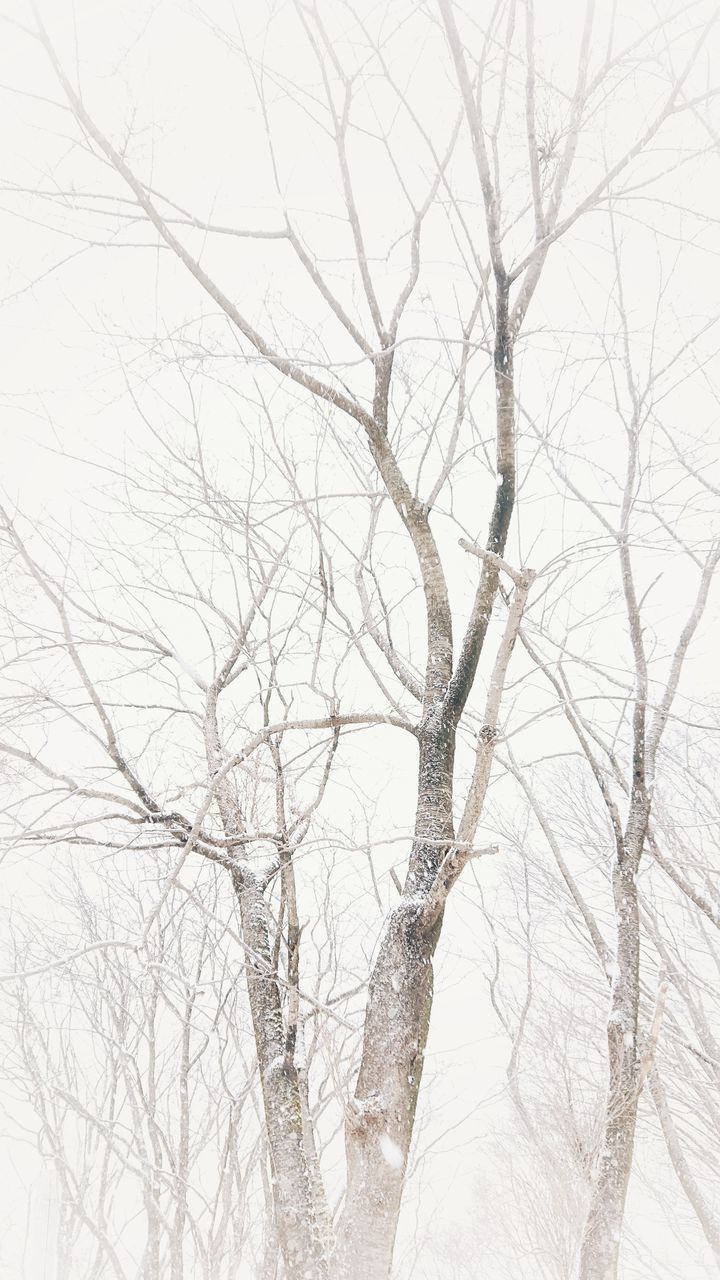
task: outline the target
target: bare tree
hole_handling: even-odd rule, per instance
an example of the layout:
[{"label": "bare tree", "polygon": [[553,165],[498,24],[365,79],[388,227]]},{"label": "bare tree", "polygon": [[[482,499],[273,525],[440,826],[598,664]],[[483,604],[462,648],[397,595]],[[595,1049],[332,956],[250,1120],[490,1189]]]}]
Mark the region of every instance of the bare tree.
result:
[{"label": "bare tree", "polygon": [[[622,257],[611,212],[610,229],[616,267],[617,353],[605,342],[605,359],[618,370],[612,379],[613,412],[625,443],[624,471],[608,466],[601,500],[592,481],[571,474],[547,435],[534,428],[559,483],[590,515],[599,533],[593,554],[602,575],[614,560],[616,584],[613,593],[623,609],[632,680],[612,677],[600,646],[577,647],[566,624],[559,635],[550,626],[542,638],[523,627],[523,646],[556,695],[605,812],[604,823],[614,850],[610,863],[614,943],[608,943],[593,906],[568,863],[558,825],[509,750],[506,761],[542,831],[582,928],[610,985],[607,1037],[608,1088],[603,1110],[579,1265],[581,1277],[603,1278],[617,1275],[641,1093],[648,1078],[670,1159],[717,1259],[717,1227],[711,1210],[682,1157],[659,1079],[657,1044],[666,1015],[666,970],[682,971],[684,964],[668,959],[675,946],[658,920],[656,905],[641,896],[643,861],[652,858],[691,909],[693,925],[683,921],[686,938],[693,927],[718,926],[716,889],[700,890],[664,849],[677,843],[680,823],[676,810],[690,779],[677,784],[683,757],[701,746],[708,728],[693,706],[681,702],[681,682],[691,644],[701,624],[720,557],[710,489],[675,441],[672,445],[675,489],[684,496],[671,517],[661,497],[670,430],[664,425],[665,380],[682,381],[686,343],[661,362],[639,355],[640,341],[633,335],[623,288]],[[674,562],[684,565],[683,606],[676,605],[669,627],[656,588]],[[655,953],[643,957],[643,918]],[[660,973],[659,989],[648,988],[646,968]],[[685,995],[691,999],[692,984],[685,982]]]},{"label": "bare tree", "polygon": [[[201,26],[222,42],[253,93],[278,212],[269,226],[226,223],[157,182],[137,134],[109,121],[37,4],[21,33],[37,52],[38,98],[57,93],[74,152],[67,176],[29,193],[33,209],[88,248],[115,244],[154,257],[212,311],[206,323],[170,322],[156,344],[183,409],[158,426],[160,408],[123,363],[125,389],[162,456],[156,474],[132,476],[134,548],[125,553],[122,516],[113,535],[87,537],[85,565],[72,545],[33,536],[9,506],[3,518],[9,565],[33,599],[7,608],[13,697],[5,755],[27,778],[19,810],[8,813],[13,847],[78,846],[175,854],[135,945],[144,945],[191,856],[226,874],[236,900],[271,1174],[274,1221],[287,1280],[380,1280],[390,1274],[433,1004],[433,961],[451,892],[470,862],[495,848],[479,838],[513,652],[521,633],[529,660],[560,697],[605,804],[613,839],[612,885],[616,927],[608,1040],[610,1085],[581,1264],[583,1280],[615,1276],[646,1054],[640,1032],[640,933],[637,876],[647,843],[661,747],[688,649],[704,610],[719,551],[700,539],[687,550],[699,583],[667,670],[651,676],[633,553],[644,426],[660,374],[638,383],[622,296],[619,302],[626,466],[616,513],[608,517],[602,499],[584,501],[617,559],[633,675],[621,694],[630,774],[619,766],[542,646],[559,611],[566,556],[580,575],[586,548],[554,546],[511,525],[523,486],[534,483],[538,456],[573,499],[583,499],[584,466],[558,459],[519,382],[518,358],[549,365],[526,320],[562,247],[574,250],[591,219],[612,239],[617,215],[641,188],[663,197],[677,175],[662,149],[711,97],[702,72],[718,14],[707,4],[651,22],[639,34],[628,15],[600,14],[588,0],[564,66],[544,62],[546,13],[508,0],[475,22],[447,0],[371,18],[343,6],[295,4],[284,13],[303,52],[294,79],[203,8]],[[368,988],[353,1093],[344,1101],[345,1183],[341,1207],[329,1204],[321,1172],[319,1124],[303,1040],[315,1016],[354,1032],[355,989],[311,991],[305,977],[302,859],[321,845],[320,823],[349,742],[358,731],[411,739],[418,758],[411,819],[397,825],[407,850],[390,910],[379,892],[371,839],[367,873],[384,917],[377,947],[359,984]],[[244,476],[232,484],[206,454],[195,370],[213,379],[220,351],[242,386]],[[328,239],[289,201],[280,120],[291,93],[334,183]],[[288,271],[296,288],[292,307],[242,295],[235,260],[225,261],[215,246],[229,243],[268,271]],[[407,75],[406,49],[416,36],[450,96],[442,111],[428,110],[426,84]],[[607,103],[626,94],[628,76],[640,75],[645,96],[627,137],[614,133]],[[174,1204],[171,1275],[180,1278],[191,1209],[181,1194]],[[382,201],[358,182],[358,155],[367,143],[386,190]],[[557,364],[572,408],[571,346],[559,344]],[[45,742],[82,742],[68,767]],[[471,583],[469,608],[450,602],[459,575]],[[347,486],[325,488],[330,456]],[[191,1044],[181,1045],[181,1086],[187,1088]],[[176,1160],[188,1166],[188,1131],[182,1125]],[[605,962],[612,949],[595,926],[590,933]],[[593,915],[572,892],[587,927]],[[434,263],[454,264],[440,280]]]}]

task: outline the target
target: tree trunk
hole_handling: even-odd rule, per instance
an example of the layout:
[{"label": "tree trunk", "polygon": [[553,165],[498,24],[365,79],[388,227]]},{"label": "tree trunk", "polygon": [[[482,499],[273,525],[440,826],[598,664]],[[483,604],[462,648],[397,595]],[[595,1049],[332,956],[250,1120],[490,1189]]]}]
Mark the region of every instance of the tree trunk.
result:
[{"label": "tree trunk", "polygon": [[[301,1085],[295,1060],[295,1026],[286,1027],[270,936],[270,919],[265,894],[267,882],[246,863],[231,870],[231,878],[239,908],[243,941],[246,948],[245,970],[261,1086],[272,1183],[272,1196],[277,1238],[284,1263],[286,1280],[327,1280],[328,1275],[324,1204],[319,1168],[313,1165],[314,1152],[308,1146]],[[217,699],[232,671],[242,646],[238,641],[208,693],[205,729],[206,752],[210,774],[216,781],[216,796],[226,836],[238,835],[245,827],[236,797],[226,778],[218,774],[224,762],[217,716]]]},{"label": "tree trunk", "polygon": [[292,1056],[288,1054],[278,985],[275,979],[268,927],[267,908],[262,887],[247,874],[233,876],[241,917],[243,938],[248,949],[246,968],[249,999],[260,1071],[267,1138],[270,1156],[276,1231],[284,1261],[287,1280],[327,1280],[327,1264],[316,1202],[317,1191],[308,1162],[298,1075]]},{"label": "tree trunk", "polygon": [[605,1110],[603,1139],[581,1249],[580,1280],[616,1280],[626,1197],[632,1165],[641,1076],[638,1046],[639,978],[639,918],[636,876],[638,859],[623,852],[618,854],[613,871],[613,889],[617,927],[616,954],[612,985],[611,1008],[607,1026],[609,1079]]},{"label": "tree trunk", "polygon": [[452,789],[455,731],[441,704],[434,717],[429,713],[420,736],[419,787],[415,839],[403,895],[389,918],[371,978],[365,1021],[362,1059],[354,1097],[346,1123],[347,1191],[333,1263],[333,1280],[387,1280],[391,1265],[407,1160],[412,1137],[433,996],[433,955],[441,930],[442,916],[429,928],[421,916],[442,860],[452,843]]}]

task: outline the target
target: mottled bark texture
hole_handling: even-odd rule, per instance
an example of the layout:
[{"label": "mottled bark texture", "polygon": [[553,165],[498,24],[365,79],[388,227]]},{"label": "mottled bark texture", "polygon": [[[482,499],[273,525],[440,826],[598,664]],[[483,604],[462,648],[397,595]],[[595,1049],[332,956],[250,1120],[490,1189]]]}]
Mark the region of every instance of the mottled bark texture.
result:
[{"label": "mottled bark texture", "polygon": [[[327,1212],[314,1145],[308,1141],[305,1082],[301,1080],[295,1056],[297,1025],[291,1016],[286,1023],[271,936],[271,920],[266,895],[271,873],[282,869],[280,860],[261,871],[239,861],[231,870],[231,877],[238,905],[246,953],[245,972],[260,1076],[267,1143],[270,1161],[275,1228],[288,1280],[327,1280]],[[244,629],[207,694],[205,721],[206,753],[210,774],[218,779],[215,792],[225,834],[230,838],[244,833],[244,820],[233,786],[223,771],[223,755],[217,710],[218,699],[232,673],[244,639]],[[290,965],[296,971],[299,940],[296,935]]]},{"label": "mottled bark texture", "polygon": [[248,992],[261,1080],[267,1140],[270,1158],[276,1229],[289,1280],[325,1280],[328,1275],[322,1219],[316,1200],[317,1191],[312,1175],[305,1136],[301,1091],[297,1068],[292,1057],[286,1053],[286,1036],[280,994],[274,971],[267,907],[261,887],[247,874],[235,877],[244,940],[248,947],[246,969]]},{"label": "mottled bark texture", "polygon": [[421,739],[416,837],[401,900],[388,919],[370,982],[365,1021],[361,1067],[346,1126],[347,1190],[335,1257],[335,1276],[355,1280],[389,1276],[408,1154],[411,1142],[432,1004],[433,986],[432,958],[440,931],[440,921],[428,928],[422,919],[424,905],[452,839],[452,781],[455,733],[440,717],[440,723],[427,730]]}]

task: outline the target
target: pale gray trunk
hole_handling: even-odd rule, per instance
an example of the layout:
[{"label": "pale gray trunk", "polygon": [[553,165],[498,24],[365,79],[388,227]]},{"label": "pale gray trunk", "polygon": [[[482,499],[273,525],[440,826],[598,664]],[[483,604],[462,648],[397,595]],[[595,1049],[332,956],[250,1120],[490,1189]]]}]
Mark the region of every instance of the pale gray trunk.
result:
[{"label": "pale gray trunk", "polygon": [[[171,1237],[171,1280],[184,1280],[184,1242],[187,1213],[187,1195],[189,1168],[190,1132],[190,1059],[192,1016],[195,1000],[194,990],[186,999],[183,1017],[183,1028],[178,1082],[180,1099],[179,1116],[179,1134],[175,1168],[176,1204]],[[197,979],[201,975],[198,966]]]},{"label": "pale gray trunk", "polygon": [[613,871],[613,890],[617,928],[617,937],[610,1010],[607,1027],[607,1041],[609,1076],[603,1124],[603,1135],[593,1189],[581,1247],[580,1280],[616,1280],[627,1192],[632,1165],[641,1077],[641,1060],[638,1047],[639,977],[639,918],[636,873],[639,859],[624,852],[617,857]]},{"label": "pale gray trunk", "polygon": [[287,1048],[280,994],[273,968],[273,960],[268,927],[268,913],[262,887],[247,876],[235,875],[233,879],[239,904],[244,942],[248,948],[246,970],[249,1000],[260,1071],[266,1130],[270,1159],[276,1230],[285,1265],[287,1280],[326,1280],[328,1273],[321,1225],[317,1216],[317,1187],[309,1166],[297,1069]]},{"label": "pale gray trunk", "polygon": [[403,895],[389,918],[371,979],[365,1021],[362,1062],[346,1126],[347,1189],[334,1260],[333,1280],[386,1280],[390,1270],[405,1174],[423,1068],[433,993],[433,955],[440,931],[441,917],[429,929],[422,919],[422,909],[452,839],[452,782],[455,730],[442,716],[438,723],[429,725],[420,739],[419,794],[415,841]]},{"label": "pale gray trunk", "polygon": [[[284,1264],[286,1280],[327,1280],[328,1273],[323,1218],[319,1208],[322,1186],[318,1167],[313,1166],[308,1147],[302,1095],[294,1054],[295,1030],[285,1024],[276,963],[270,938],[270,917],[265,895],[267,880],[246,864],[229,869],[240,915],[243,942],[246,948],[245,971],[259,1070],[270,1167],[275,1228]],[[224,762],[217,717],[217,700],[243,647],[241,636],[208,693],[205,726],[207,759],[211,776],[217,778]],[[235,793],[225,777],[216,782],[216,795],[225,833],[232,837],[243,831],[243,819]]]}]

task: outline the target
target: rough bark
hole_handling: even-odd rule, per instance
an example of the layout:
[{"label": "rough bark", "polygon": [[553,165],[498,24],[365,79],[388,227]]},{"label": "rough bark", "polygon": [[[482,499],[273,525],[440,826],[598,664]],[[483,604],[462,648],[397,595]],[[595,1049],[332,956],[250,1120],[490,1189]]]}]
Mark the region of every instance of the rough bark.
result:
[{"label": "rough bark", "polygon": [[316,1191],[309,1167],[305,1142],[301,1096],[296,1065],[286,1054],[286,1038],[279,990],[273,971],[267,907],[261,886],[248,875],[238,874],[233,879],[240,910],[243,938],[248,948],[246,971],[250,1007],[260,1071],[267,1138],[270,1156],[276,1229],[289,1280],[326,1280],[328,1272],[321,1229],[316,1210]]},{"label": "rough bark", "polygon": [[385,1280],[390,1271],[406,1166],[412,1136],[433,996],[432,958],[440,932],[441,919],[428,929],[422,918],[423,908],[441,863],[452,842],[452,780],[455,734],[443,716],[421,736],[416,837],[402,897],[388,920],[370,983],[364,1030],[362,1062],[346,1125],[347,1191],[333,1266],[333,1280]]}]

